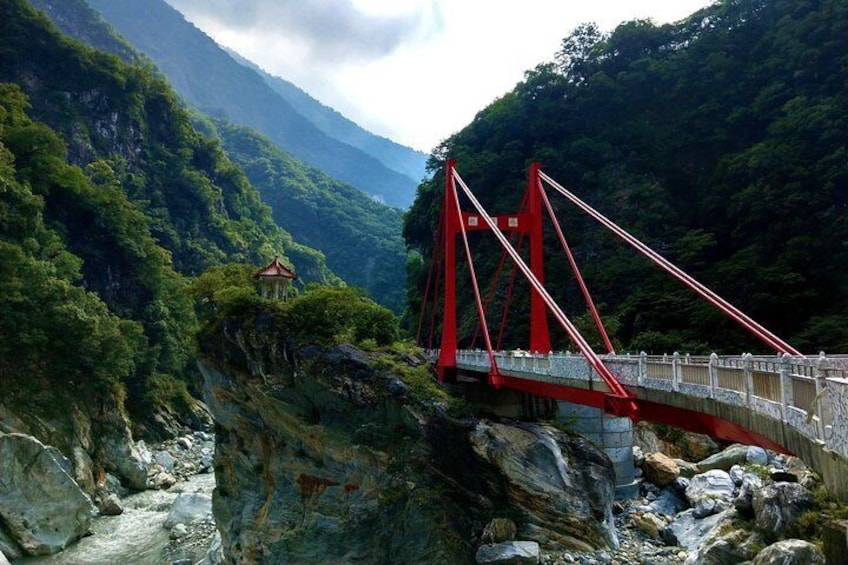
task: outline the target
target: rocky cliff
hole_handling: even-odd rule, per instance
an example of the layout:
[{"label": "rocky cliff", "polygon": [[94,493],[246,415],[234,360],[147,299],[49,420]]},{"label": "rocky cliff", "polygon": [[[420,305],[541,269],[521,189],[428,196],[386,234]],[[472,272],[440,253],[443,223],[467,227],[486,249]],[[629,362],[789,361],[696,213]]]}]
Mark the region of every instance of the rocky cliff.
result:
[{"label": "rocky cliff", "polygon": [[462,414],[428,378],[422,379],[422,360],[409,355],[364,352],[344,344],[333,348],[295,347],[296,338],[270,315],[259,314],[247,320],[225,320],[203,338],[200,367],[205,379],[206,401],[216,421],[216,489],[212,507],[223,538],[224,553],[235,562],[273,562],[464,563],[472,560],[484,526],[494,518],[509,518],[517,524],[517,537],[556,547],[604,547],[618,545],[612,521],[613,476],[611,464],[600,451],[583,439],[545,425],[486,421]]}]

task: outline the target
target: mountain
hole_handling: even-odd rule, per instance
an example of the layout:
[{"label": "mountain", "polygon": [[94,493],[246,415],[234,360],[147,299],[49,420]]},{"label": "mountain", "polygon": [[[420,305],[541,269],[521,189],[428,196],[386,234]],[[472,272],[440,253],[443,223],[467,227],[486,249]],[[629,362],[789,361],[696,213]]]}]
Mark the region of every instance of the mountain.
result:
[{"label": "mountain", "polygon": [[0,280],[0,354],[3,377],[0,386],[24,382],[76,382],[82,391],[127,390],[129,409],[150,425],[163,401],[179,402],[195,374],[192,337],[196,322],[192,301],[186,292],[186,279],[224,262],[259,264],[284,251],[296,263],[303,282],[339,281],[327,268],[320,253],[291,241],[291,236],[274,223],[269,209],[241,170],[226,158],[218,143],[199,134],[169,85],[148,65],[126,65],[116,57],[92,49],[61,34],[48,19],[23,0],[0,2],[0,234],[3,262]]},{"label": "mountain", "polygon": [[232,50],[226,51],[238,62],[252,69],[260,75],[270,87],[287,101],[296,110],[327,135],[359,149],[377,159],[388,167],[419,182],[424,176],[427,154],[396,143],[384,137],[376,135],[364,129],[335,110],[323,104],[292,83],[284,79],[270,74]]},{"label": "mountain", "polygon": [[[382,304],[397,312],[402,311],[405,280],[405,248],[400,235],[402,225],[400,211],[376,202],[357,189],[329,177],[317,169],[308,166],[282,151],[267,138],[247,128],[195,115],[193,122],[206,134],[220,140],[227,155],[244,168],[250,181],[260,192],[264,201],[270,205],[274,219],[292,235],[285,246],[297,268],[305,270],[309,265],[301,249],[321,249],[329,268],[351,285],[363,287]],[[101,17],[82,0],[70,1],[58,4],[41,0],[30,0],[71,36],[93,40],[94,46],[110,50],[120,48],[115,53],[130,61],[141,61],[152,68],[152,64],[146,57],[127,45]],[[305,280],[315,280],[307,270]]]},{"label": "mountain", "polygon": [[148,56],[169,79],[176,89],[188,102],[209,115],[252,128],[270,138],[284,150],[330,175],[357,188],[390,206],[405,208],[411,202],[419,180],[396,172],[357,148],[329,137],[298,112],[256,73],[237,62],[204,33],[186,21],[181,14],[161,0],[89,0],[90,4],[129,41]]},{"label": "mountain", "polygon": [[[608,35],[587,24],[566,37],[555,59],[528,72],[524,81],[477,115],[474,121],[439,147],[435,155],[458,157],[457,170],[493,214],[516,210],[529,161],[540,160],[545,172],[764,325],[805,352],[848,351],[848,275],[843,267],[848,259],[848,136],[848,51],[845,44],[848,4],[837,0],[723,0],[675,24],[657,26],[648,21],[625,22]],[[661,352],[725,350],[766,352],[764,347],[664,273],[563,202],[561,220],[585,278],[623,349]],[[442,189],[440,172],[422,187],[404,225],[407,243],[429,256]],[[584,312],[567,265],[551,237],[545,277],[570,294],[560,299],[568,312]],[[523,346],[527,322],[520,303],[512,312],[508,329],[515,346]],[[493,272],[500,250],[479,245],[475,265],[484,282],[487,267]],[[461,316],[468,334],[473,332],[472,298]],[[425,271],[415,283],[420,296],[426,275]],[[568,341],[557,335],[557,347],[568,348]]]}]

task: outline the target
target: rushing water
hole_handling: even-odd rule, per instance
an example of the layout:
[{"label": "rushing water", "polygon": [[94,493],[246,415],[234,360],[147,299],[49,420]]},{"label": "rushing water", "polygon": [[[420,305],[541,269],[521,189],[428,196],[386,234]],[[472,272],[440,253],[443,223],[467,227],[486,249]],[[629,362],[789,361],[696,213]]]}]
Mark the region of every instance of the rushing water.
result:
[{"label": "rushing water", "polygon": [[169,542],[169,531],[163,527],[173,502],[179,492],[211,492],[215,485],[213,473],[194,476],[167,491],[150,490],[131,495],[121,500],[125,510],[121,515],[100,517],[93,520],[91,528],[93,535],[82,538],[79,542],[59,553],[50,556],[17,560],[14,564],[93,565],[111,565],[115,564],[150,565],[162,563],[162,551]]}]

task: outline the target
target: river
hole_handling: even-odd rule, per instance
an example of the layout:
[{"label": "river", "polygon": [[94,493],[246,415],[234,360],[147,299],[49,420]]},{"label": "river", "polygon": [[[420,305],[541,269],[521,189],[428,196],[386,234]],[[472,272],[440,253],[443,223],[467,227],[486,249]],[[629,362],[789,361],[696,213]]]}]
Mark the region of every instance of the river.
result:
[{"label": "river", "polygon": [[198,492],[211,493],[215,485],[214,473],[193,475],[188,480],[179,483],[167,491],[150,490],[130,495],[121,500],[125,511],[117,516],[103,516],[93,520],[91,528],[93,534],[82,539],[62,552],[49,556],[16,560],[12,564],[93,565],[112,565],[118,563],[137,565],[158,565],[163,563],[163,550],[169,543],[169,532],[163,525],[179,492]]}]

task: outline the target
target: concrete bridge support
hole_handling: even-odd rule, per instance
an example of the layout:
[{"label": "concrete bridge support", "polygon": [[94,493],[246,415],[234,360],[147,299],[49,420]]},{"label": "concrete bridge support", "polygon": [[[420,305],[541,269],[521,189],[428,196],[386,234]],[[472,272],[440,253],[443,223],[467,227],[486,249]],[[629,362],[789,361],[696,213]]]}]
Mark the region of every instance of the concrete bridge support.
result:
[{"label": "concrete bridge support", "polygon": [[638,484],[635,478],[633,451],[633,422],[628,418],[611,416],[596,408],[557,400],[557,420],[573,427],[573,429],[603,449],[613,464],[615,473],[616,499],[621,500],[635,498],[638,494]]}]

